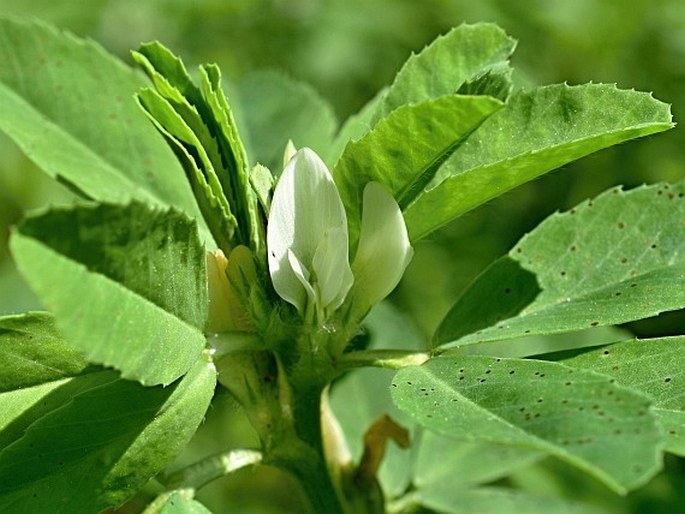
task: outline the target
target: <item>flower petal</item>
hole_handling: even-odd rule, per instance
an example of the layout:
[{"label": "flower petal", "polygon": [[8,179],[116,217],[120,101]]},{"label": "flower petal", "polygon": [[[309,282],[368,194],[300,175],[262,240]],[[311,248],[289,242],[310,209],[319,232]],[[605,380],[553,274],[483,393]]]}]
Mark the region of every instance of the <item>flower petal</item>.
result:
[{"label": "flower petal", "polygon": [[371,182],[366,185],[363,195],[363,207],[359,243],[352,269],[354,275],[353,298],[353,308],[358,315],[364,316],[370,308],[388,295],[398,284],[413,255],[413,250],[410,244],[402,212],[392,195],[379,182]]},{"label": "flower petal", "polygon": [[[315,304],[317,303],[317,294],[310,282],[310,273],[301,263],[292,251],[288,251],[287,257],[292,270],[304,289],[309,302]],[[305,303],[304,299],[301,303],[303,307],[302,309],[297,308],[302,313]]]},{"label": "flower petal", "polygon": [[274,287],[281,297],[295,306],[302,314],[304,307],[305,291],[302,282],[296,275],[288,258],[288,251],[292,252],[301,266],[309,270],[313,270],[313,261],[318,247],[328,231],[335,229],[341,231],[341,235],[336,237],[337,244],[325,253],[337,263],[348,259],[347,222],[345,211],[336,186],[328,169],[315,152],[305,147],[294,154],[284,169],[274,191],[267,228],[268,263]]},{"label": "flower petal", "polygon": [[353,282],[354,278],[348,260],[347,251],[341,253],[340,248],[347,250],[348,240],[348,235],[346,230],[337,227],[327,231],[318,246],[313,259],[312,268],[316,278],[316,287],[319,293],[319,300],[322,307],[325,311],[331,312],[341,305]]}]

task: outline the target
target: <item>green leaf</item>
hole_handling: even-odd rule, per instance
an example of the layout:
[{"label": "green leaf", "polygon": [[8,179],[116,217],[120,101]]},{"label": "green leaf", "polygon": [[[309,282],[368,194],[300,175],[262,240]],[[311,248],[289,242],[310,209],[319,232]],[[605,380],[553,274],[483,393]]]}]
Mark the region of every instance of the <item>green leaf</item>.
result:
[{"label": "green leaf", "polygon": [[337,163],[344,149],[349,142],[358,140],[373,128],[373,117],[387,89],[382,89],[356,113],[349,117],[342,125],[335,136],[331,145],[328,150],[321,154],[325,162],[329,163],[329,167],[333,170],[333,166]]},{"label": "green leaf", "polygon": [[205,344],[202,332],[207,314],[207,292],[204,248],[198,240],[195,223],[174,210],[158,211],[137,202],[125,207],[106,205],[54,209],[23,222],[13,234],[11,247],[19,269],[47,307],[55,313],[59,327],[74,346],[84,352],[88,360],[120,369],[123,377],[137,380],[146,385],[168,384],[186,372],[197,359]]},{"label": "green leaf", "polygon": [[669,106],[656,100],[650,94],[618,89],[610,85],[590,84],[574,87],[563,84],[544,87],[514,94],[506,106],[487,120],[459,147],[442,167],[428,189],[404,210],[411,240],[417,240],[471,209],[515,187],[551,170],[596,151],[628,140],[663,131],[673,127]]},{"label": "green leaf", "polygon": [[666,440],[666,450],[681,456],[685,456],[685,404],[682,399],[685,392],[685,336],[626,341],[590,351],[564,361],[567,365],[597,371],[613,377],[621,384],[648,394],[654,401],[653,411],[663,427]]},{"label": "green leaf", "polygon": [[[207,134],[207,140],[203,143],[169,102],[155,91],[146,88],[138,93],[137,99],[154,124],[175,151],[185,170],[201,210],[220,248],[227,249],[232,247],[237,225],[237,221],[224,194],[207,151],[213,149],[212,153],[215,161],[219,158],[213,139]],[[188,111],[193,109],[188,105]]]},{"label": "green leaf", "polygon": [[624,493],[645,483],[660,469],[661,434],[651,412],[649,398],[632,390],[619,386],[606,376],[549,362],[476,356],[463,356],[459,358],[436,358],[419,367],[408,367],[399,371],[393,380],[391,391],[395,403],[422,425],[439,433],[468,441],[481,441],[546,451],[588,472],[618,492]]},{"label": "green leaf", "polygon": [[[0,130],[6,132],[33,161],[50,176],[65,183],[88,198],[119,203],[132,199],[163,206],[172,205],[199,219],[199,212],[182,171],[171,153],[135,105],[133,94],[145,84],[144,77],[129,68],[91,41],[85,41],[40,23],[0,18],[0,62],[6,63],[0,68]],[[211,237],[206,233],[206,241],[211,242]]]},{"label": "green leaf", "polygon": [[[685,221],[685,182],[673,186],[666,184],[638,188],[627,192],[613,189],[562,214],[553,214],[520,241],[505,258],[478,278],[457,302],[438,329],[435,339],[438,344],[458,340],[446,346],[459,346],[486,341],[493,341],[529,335],[567,332],[626,322],[685,307],[685,290],[682,286],[685,275],[685,241],[682,236],[682,228]],[[462,325],[470,330],[480,328],[478,323],[466,319],[475,309],[468,302],[491,298],[477,313],[483,319],[496,324],[465,336]],[[502,267],[513,269],[510,278],[498,285]],[[521,305],[534,294],[536,286],[542,291],[527,306]],[[535,276],[537,286],[532,284],[531,273]]]},{"label": "green leaf", "polygon": [[211,514],[211,511],[206,508],[203,504],[193,499],[192,491],[182,490],[167,493],[147,507],[143,514]]},{"label": "green leaf", "polygon": [[85,370],[89,366],[82,353],[67,344],[57,330],[51,313],[34,312],[0,318],[0,376],[0,392],[9,391],[38,385],[43,383],[77,375]]},{"label": "green leaf", "polygon": [[492,263],[461,296],[446,316],[436,331],[435,338],[436,342],[456,341],[467,335],[494,325],[499,322],[517,315],[537,297],[541,290],[534,273],[523,268],[520,263],[509,257],[505,256]]},{"label": "green leaf", "polygon": [[458,494],[474,486],[502,479],[521,467],[529,465],[547,456],[547,452],[535,449],[460,440],[445,436],[426,430],[421,434],[413,470],[412,483],[417,490],[421,491],[447,484]]},{"label": "green leaf", "polygon": [[599,514],[606,512],[594,506],[581,504],[553,496],[543,496],[515,490],[498,487],[486,487],[464,491],[450,487],[450,482],[443,482],[421,490],[416,493],[417,503],[439,513],[454,514],[488,513],[497,514]]},{"label": "green leaf", "polygon": [[[214,367],[201,357],[184,378],[168,387],[147,388],[137,383],[120,379],[115,372],[97,369],[82,375],[49,382],[30,388],[0,393],[0,403],[10,406],[11,420],[7,423],[7,409],[0,414],[0,511],[19,514],[43,512],[88,514],[121,504],[168,464],[185,446],[203,418],[214,391],[216,374]],[[36,345],[42,341],[37,336]]]},{"label": "green leaf", "polygon": [[261,248],[261,226],[257,211],[256,199],[249,184],[249,173],[246,152],[238,134],[236,124],[220,85],[221,79],[218,67],[211,65],[200,66],[201,88],[195,86],[182,61],[160,43],[152,42],[141,46],[138,52],[133,52],[133,57],[153,81],[156,91],[144,90],[137,94],[140,104],[170,144],[183,164],[201,208],[216,239],[226,254],[236,245],[243,244],[257,250]]},{"label": "green leaf", "polygon": [[[312,87],[307,84],[293,80],[280,73],[272,71],[260,71],[247,74],[236,86],[242,114],[252,142],[254,163],[261,163],[279,175],[283,167],[282,156],[288,140],[292,140],[296,148],[309,147],[318,154],[324,156],[329,148],[338,124],[331,107]],[[335,162],[326,161],[329,166]]]},{"label": "green leaf", "polygon": [[404,104],[413,104],[455,93],[467,82],[486,73],[491,69],[506,66],[517,42],[506,35],[505,31],[493,24],[481,23],[472,25],[462,25],[439,37],[417,55],[412,55],[398,73],[383,99],[376,115],[376,119],[382,118]]},{"label": "green leaf", "polygon": [[357,141],[348,144],[333,171],[334,177],[347,211],[351,242],[356,242],[359,232],[363,191],[368,182],[375,181],[383,183],[402,207],[406,206],[434,176],[438,169],[461,142],[489,116],[503,105],[491,97],[479,97],[451,95],[425,101],[419,104],[402,106],[380,121],[373,130]]}]

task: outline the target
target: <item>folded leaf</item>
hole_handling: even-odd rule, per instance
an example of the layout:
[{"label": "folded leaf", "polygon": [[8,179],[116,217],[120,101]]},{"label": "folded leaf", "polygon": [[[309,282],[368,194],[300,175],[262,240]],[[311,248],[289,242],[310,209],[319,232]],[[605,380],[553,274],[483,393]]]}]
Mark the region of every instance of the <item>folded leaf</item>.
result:
[{"label": "folded leaf", "polygon": [[[613,189],[565,213],[552,215],[519,242],[504,260],[490,268],[473,283],[444,319],[435,335],[436,343],[457,346],[531,335],[569,332],[605,325],[612,325],[653,316],[661,312],[685,307],[685,289],[682,284],[685,273],[685,239],[681,236],[685,219],[685,182],[673,186],[666,184],[638,188],[627,192]],[[492,298],[478,311],[478,318],[496,324],[485,327],[468,319],[472,312],[468,305],[473,298]],[[501,276],[502,262],[507,262],[506,268],[512,270],[506,278]],[[479,330],[465,335],[465,328]]]},{"label": "folded leaf", "polygon": [[367,183],[373,181],[379,182],[385,186],[402,207],[408,204],[426,185],[457,146],[491,114],[502,107],[502,103],[490,97],[449,95],[412,105],[402,106],[380,122],[358,141],[348,143],[333,172],[335,180],[348,213],[351,241],[355,247],[359,232],[363,190]]},{"label": "folded leaf", "polygon": [[685,403],[683,399],[685,391],[685,336],[626,341],[590,351],[563,361],[570,366],[594,370],[616,378],[618,383],[646,393],[654,400],[653,412],[663,427],[666,440],[666,450],[681,456],[685,456]]},{"label": "folded leaf", "polygon": [[650,94],[618,89],[613,85],[590,84],[574,87],[562,84],[544,87],[514,94],[505,107],[482,124],[454,153],[441,168],[434,180],[420,197],[404,211],[411,240],[417,240],[471,209],[513,188],[549,171],[601,149],[632,139],[663,131],[673,127],[669,106],[656,100]]},{"label": "folded leaf", "polygon": [[237,126],[220,85],[220,72],[215,65],[200,66],[201,88],[195,86],[182,61],[159,42],[141,45],[139,52],[133,52],[133,56],[154,82],[156,92],[144,89],[138,96],[139,102],[168,141],[183,164],[199,204],[212,232],[225,253],[229,253],[232,247],[241,244],[246,245],[256,251],[261,248],[261,228],[256,198],[249,183],[249,171],[246,153],[237,131]]},{"label": "folded leaf", "polygon": [[412,55],[398,73],[383,99],[376,114],[376,120],[386,116],[395,109],[405,104],[412,104],[455,93],[465,83],[483,75],[493,68],[501,70],[503,66],[508,66],[508,60],[516,45],[516,41],[506,35],[502,29],[493,24],[481,23],[472,25],[462,25],[439,37],[417,55]]},{"label": "folded leaf", "polygon": [[546,451],[592,474],[619,493],[624,493],[645,483],[660,469],[661,433],[650,410],[650,399],[636,391],[619,386],[607,376],[550,362],[477,356],[454,358],[436,357],[420,367],[408,367],[399,371],[393,380],[391,390],[394,402],[422,425],[439,433],[468,441],[482,441]]},{"label": "folded leaf", "polygon": [[202,332],[207,315],[207,293],[205,252],[198,238],[195,223],[174,210],[159,211],[138,203],[133,203],[125,207],[106,205],[53,209],[40,216],[28,219],[12,234],[11,247],[19,269],[45,305],[55,313],[58,326],[73,345],[84,353],[90,361],[120,369],[124,377],[149,385],[170,383],[187,371],[196,361],[205,344]]}]

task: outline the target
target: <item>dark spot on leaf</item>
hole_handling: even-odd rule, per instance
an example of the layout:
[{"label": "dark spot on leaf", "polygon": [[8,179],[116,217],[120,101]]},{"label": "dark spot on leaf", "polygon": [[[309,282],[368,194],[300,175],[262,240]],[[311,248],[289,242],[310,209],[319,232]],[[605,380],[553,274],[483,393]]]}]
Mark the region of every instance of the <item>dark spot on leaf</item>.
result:
[{"label": "dark spot on leaf", "polygon": [[617,296],[621,296],[622,293],[620,292],[616,292],[615,295],[615,296],[619,297]]},{"label": "dark spot on leaf", "polygon": [[635,283],[633,283],[629,286],[632,288],[637,287],[637,284]]},{"label": "dark spot on leaf", "polygon": [[460,376],[459,379],[460,380],[464,380],[465,377],[464,376]]},{"label": "dark spot on leaf", "polygon": [[575,250],[576,252],[577,247],[574,245],[573,244],[570,248],[570,251],[574,252]]},{"label": "dark spot on leaf", "polygon": [[524,406],[520,407],[519,410],[520,412],[524,412],[526,409],[526,407]]},{"label": "dark spot on leaf", "polygon": [[668,383],[669,382],[672,380],[670,377],[666,377],[664,380],[664,382]]},{"label": "dark spot on leaf", "polygon": [[625,257],[623,257],[620,262],[623,264],[627,263],[628,261],[629,260]]},{"label": "dark spot on leaf", "polygon": [[610,354],[609,350],[605,350],[604,352],[603,350],[603,355],[608,355]]},{"label": "dark spot on leaf", "polygon": [[598,321],[594,321],[590,323],[590,326],[595,327],[599,325],[599,322]]},{"label": "dark spot on leaf", "polygon": [[397,387],[397,384],[396,383],[392,383],[391,386],[393,387]]},{"label": "dark spot on leaf", "polygon": [[565,276],[566,275],[566,271],[561,271],[560,274],[561,276]]},{"label": "dark spot on leaf", "polygon": [[617,365],[616,365],[612,367],[612,370],[615,371],[619,370],[619,366]]},{"label": "dark spot on leaf", "polygon": [[412,385],[412,382],[411,381],[407,381],[407,385]]},{"label": "dark spot on leaf", "polygon": [[676,435],[677,433],[676,431],[671,429],[671,430],[668,431],[669,435]]},{"label": "dark spot on leaf", "polygon": [[618,428],[614,430],[614,434],[619,435],[622,433],[622,429]]},{"label": "dark spot on leaf", "polygon": [[489,369],[485,371],[485,374],[490,374],[492,370]]},{"label": "dark spot on leaf", "polygon": [[564,399],[560,402],[563,404],[567,404],[568,402],[568,400],[566,399]]},{"label": "dark spot on leaf", "polygon": [[623,222],[619,222],[617,225],[619,229],[623,229],[625,228],[625,224]]},{"label": "dark spot on leaf", "polygon": [[504,289],[505,294],[509,294],[511,291],[511,289],[509,288],[505,288],[505,291]]},{"label": "dark spot on leaf", "polygon": [[655,244],[653,244],[649,247],[652,249],[656,249],[657,247],[657,245]]},{"label": "dark spot on leaf", "polygon": [[543,402],[543,398],[538,398],[537,401],[537,403],[541,403]]},{"label": "dark spot on leaf", "polygon": [[540,417],[540,413],[536,413],[534,416],[534,418],[538,418]]},{"label": "dark spot on leaf", "polygon": [[510,370],[509,373],[511,375],[513,375],[515,372],[515,370]]},{"label": "dark spot on leaf", "polygon": [[482,379],[480,379],[479,382],[482,383],[486,382],[486,379],[484,378]]},{"label": "dark spot on leaf", "polygon": [[573,383],[569,381],[565,383],[565,386],[571,386],[572,384]]}]

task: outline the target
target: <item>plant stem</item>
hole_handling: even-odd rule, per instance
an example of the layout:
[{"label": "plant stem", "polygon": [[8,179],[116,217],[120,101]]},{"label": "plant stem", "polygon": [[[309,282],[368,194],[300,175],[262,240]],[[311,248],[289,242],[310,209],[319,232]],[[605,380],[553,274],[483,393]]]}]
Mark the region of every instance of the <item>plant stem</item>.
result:
[{"label": "plant stem", "polygon": [[169,489],[177,489],[179,488],[197,490],[208,483],[216,479],[231,473],[249,465],[259,464],[262,460],[262,453],[256,450],[242,449],[238,449],[210,456],[166,476],[162,480]]},{"label": "plant stem", "polygon": [[431,358],[431,354],[427,352],[417,352],[398,350],[364,350],[344,354],[337,363],[337,367],[341,369],[348,369],[360,367],[377,367],[393,369],[400,369],[404,367],[421,365]]},{"label": "plant stem", "polygon": [[325,458],[323,443],[321,419],[321,399],[324,386],[310,383],[305,387],[294,385],[293,390],[293,404],[294,426],[298,441],[293,443],[278,456],[276,464],[290,472],[300,483],[310,503],[314,513],[339,514],[345,513],[340,497],[332,480]]}]

